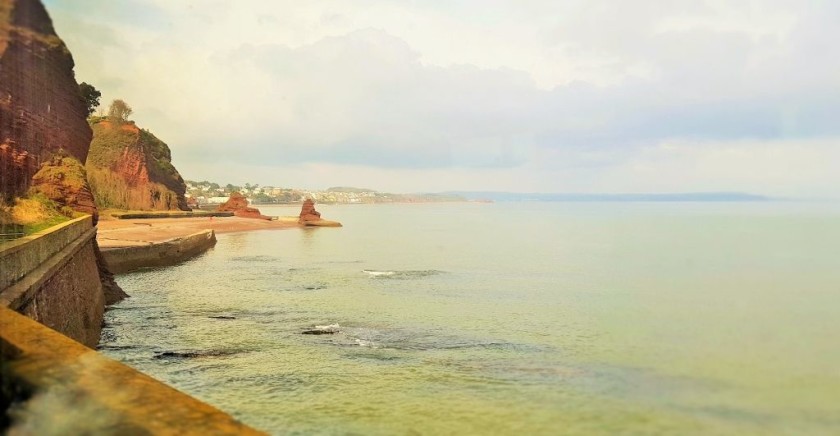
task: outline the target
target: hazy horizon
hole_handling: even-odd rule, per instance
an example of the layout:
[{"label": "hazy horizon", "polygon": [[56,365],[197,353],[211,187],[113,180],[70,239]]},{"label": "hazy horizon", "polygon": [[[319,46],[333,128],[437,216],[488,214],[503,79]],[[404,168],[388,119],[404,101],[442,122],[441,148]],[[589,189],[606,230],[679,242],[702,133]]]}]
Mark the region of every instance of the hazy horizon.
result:
[{"label": "hazy horizon", "polygon": [[840,5],[816,1],[768,0],[746,4],[726,2],[598,1],[557,3],[545,1],[400,4],[371,0],[351,4],[326,1],[300,3],[221,0],[209,3],[132,0],[117,4],[95,1],[45,0],[57,31],[75,56],[77,81],[91,83],[102,91],[102,104],[121,97],[135,109],[132,118],[171,146],[174,163],[185,179],[321,188],[332,186],[365,186],[388,192],[490,191],[578,193],[619,193],[745,192],[776,197],[840,198],[840,174],[835,168],[840,156],[840,126],[832,115],[840,109],[840,58],[830,56]]}]

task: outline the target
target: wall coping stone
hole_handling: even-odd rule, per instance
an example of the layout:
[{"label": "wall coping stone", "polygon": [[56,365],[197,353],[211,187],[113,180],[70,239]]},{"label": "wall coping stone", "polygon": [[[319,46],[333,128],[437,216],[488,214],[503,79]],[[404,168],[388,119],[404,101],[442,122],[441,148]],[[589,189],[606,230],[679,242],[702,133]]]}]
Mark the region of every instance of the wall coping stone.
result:
[{"label": "wall coping stone", "polygon": [[17,408],[16,416],[26,417],[31,409],[31,422],[23,425],[50,425],[42,419],[45,413],[52,421],[64,423],[68,428],[61,430],[65,434],[216,434],[259,435],[263,433],[245,425],[218,409],[185,394],[121,363],[106,357],[29,318],[9,309],[0,307],[0,358],[4,359],[8,378],[4,383],[15,383],[32,396]]},{"label": "wall coping stone", "polygon": [[6,289],[24,277],[63,249],[90,229],[94,229],[93,220],[89,214],[57,225],[28,236],[9,242],[0,245],[0,290]]}]

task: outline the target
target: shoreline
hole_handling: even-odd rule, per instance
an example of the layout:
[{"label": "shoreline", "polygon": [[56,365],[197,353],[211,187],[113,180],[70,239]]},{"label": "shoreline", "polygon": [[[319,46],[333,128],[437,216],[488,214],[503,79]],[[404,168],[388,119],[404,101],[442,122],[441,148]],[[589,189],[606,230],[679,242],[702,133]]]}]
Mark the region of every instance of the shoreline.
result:
[{"label": "shoreline", "polygon": [[97,225],[98,229],[97,240],[103,250],[118,248],[144,246],[169,241],[176,238],[182,238],[198,232],[210,230],[217,234],[259,230],[271,230],[297,228],[304,227],[297,222],[297,217],[280,217],[273,221],[236,217],[180,217],[178,218],[129,219],[101,219]]},{"label": "shoreline", "polygon": [[123,274],[145,268],[172,266],[203,253],[216,245],[216,233],[231,233],[258,230],[273,230],[305,227],[297,222],[297,217],[281,217],[273,221],[236,217],[170,217],[168,218],[104,219],[99,221],[96,239],[109,270],[114,274]]}]

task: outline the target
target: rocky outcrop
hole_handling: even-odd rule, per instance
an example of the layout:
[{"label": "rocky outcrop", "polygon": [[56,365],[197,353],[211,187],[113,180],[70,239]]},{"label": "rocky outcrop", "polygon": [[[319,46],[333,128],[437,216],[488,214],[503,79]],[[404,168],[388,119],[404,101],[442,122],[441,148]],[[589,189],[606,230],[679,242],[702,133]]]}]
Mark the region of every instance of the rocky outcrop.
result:
[{"label": "rocky outcrop", "polygon": [[223,212],[233,212],[235,216],[245,218],[252,218],[270,220],[273,218],[261,214],[259,209],[250,207],[249,208],[247,198],[239,192],[233,192],[229,197],[228,201],[218,207],[218,211]]},{"label": "rocky outcrop", "polygon": [[148,131],[137,127],[134,122],[104,118],[92,120],[93,126],[93,139],[86,165],[88,176],[96,203],[98,207],[131,210],[189,210],[185,197],[186,187],[183,179],[171,162],[171,152],[168,146]]},{"label": "rocky outcrop", "polygon": [[303,204],[299,217],[299,222],[304,223],[308,221],[314,221],[321,220],[321,214],[315,210],[314,203],[313,199],[306,199]]},{"label": "rocky outcrop", "polygon": [[59,205],[70,207],[77,211],[93,215],[96,223],[97,212],[93,196],[88,186],[85,169],[77,159],[67,156],[63,156],[56,154],[48,161],[43,163],[38,171],[32,178],[32,186],[35,190],[44,194]]},{"label": "rocky outcrop", "polygon": [[342,227],[341,223],[335,221],[325,220],[321,218],[321,214],[315,210],[313,199],[306,199],[303,204],[299,217],[299,224],[306,226],[333,227]]},{"label": "rocky outcrop", "polygon": [[[91,130],[86,121],[87,112],[74,75],[74,61],[68,49],[55,33],[51,20],[42,4],[36,0],[0,0],[0,179],[0,198],[8,203],[14,197],[25,195],[33,184],[33,176],[46,165],[50,166],[50,173],[63,172],[55,165],[68,165],[67,171],[73,172],[86,160],[91,139]],[[96,207],[90,200],[90,189],[82,176],[81,184],[79,179],[52,178],[46,185],[38,184],[37,189],[43,186],[54,192],[73,192],[59,203],[84,212],[91,212]],[[54,160],[55,155],[62,157],[58,161]],[[74,186],[63,186],[67,182]]]},{"label": "rocky outcrop", "polygon": [[104,302],[107,307],[129,297],[129,296],[116,282],[113,274],[108,265],[102,252],[97,244],[94,244],[95,258],[97,267],[100,273],[100,280],[104,296]]}]

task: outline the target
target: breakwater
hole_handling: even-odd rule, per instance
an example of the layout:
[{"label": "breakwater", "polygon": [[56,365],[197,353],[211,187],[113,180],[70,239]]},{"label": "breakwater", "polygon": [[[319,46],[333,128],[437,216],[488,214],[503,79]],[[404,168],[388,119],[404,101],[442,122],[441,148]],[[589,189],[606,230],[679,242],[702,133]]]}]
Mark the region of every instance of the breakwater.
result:
[{"label": "breakwater", "polygon": [[203,230],[189,235],[160,242],[151,242],[147,244],[127,247],[107,248],[102,250],[103,257],[112,273],[120,274],[136,270],[141,268],[169,266],[179,263],[203,252],[215,245],[216,241],[215,232],[211,230]]}]

